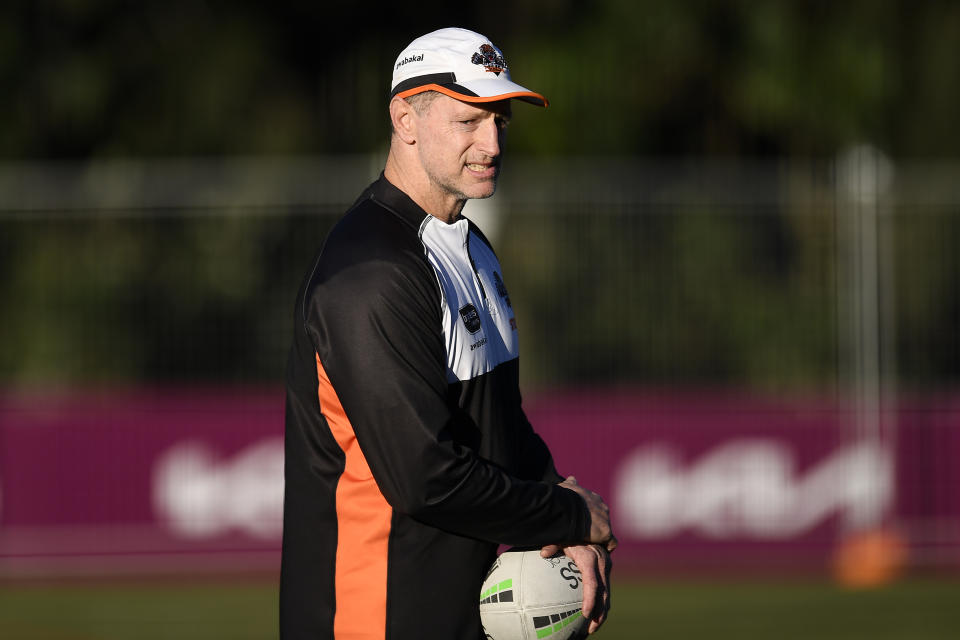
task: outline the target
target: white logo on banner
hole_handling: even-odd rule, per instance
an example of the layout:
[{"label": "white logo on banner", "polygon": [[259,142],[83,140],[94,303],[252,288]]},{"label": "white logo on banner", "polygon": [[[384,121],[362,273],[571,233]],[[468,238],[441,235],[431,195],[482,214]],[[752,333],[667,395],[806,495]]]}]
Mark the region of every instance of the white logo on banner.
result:
[{"label": "white logo on banner", "polygon": [[629,536],[642,539],[666,538],[684,531],[692,531],[714,539],[744,538],[784,539],[803,534],[834,514],[839,515],[841,528],[854,529],[879,524],[893,502],[893,463],[888,449],[872,443],[860,443],[837,449],[803,475],[796,475],[791,450],[785,443],[766,439],[744,439],[722,444],[685,468],[675,450],[665,445],[644,446],[634,451],[618,468],[614,480],[614,500],[617,525]]},{"label": "white logo on banner", "polygon": [[191,441],[178,444],[167,451],[155,465],[153,477],[153,502],[156,510],[172,531],[187,538],[207,538],[238,530],[258,538],[269,539],[280,538],[282,530],[283,477],[284,452],[282,439],[271,438],[252,445],[229,460],[219,460],[207,446]]}]

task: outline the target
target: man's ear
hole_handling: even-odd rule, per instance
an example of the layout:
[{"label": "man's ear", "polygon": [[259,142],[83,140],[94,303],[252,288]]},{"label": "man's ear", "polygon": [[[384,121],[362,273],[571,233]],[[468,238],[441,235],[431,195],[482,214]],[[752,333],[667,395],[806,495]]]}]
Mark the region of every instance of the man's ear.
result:
[{"label": "man's ear", "polygon": [[393,129],[397,136],[406,144],[413,144],[416,140],[416,125],[417,115],[412,106],[405,100],[399,97],[395,96],[390,100],[389,109]]}]

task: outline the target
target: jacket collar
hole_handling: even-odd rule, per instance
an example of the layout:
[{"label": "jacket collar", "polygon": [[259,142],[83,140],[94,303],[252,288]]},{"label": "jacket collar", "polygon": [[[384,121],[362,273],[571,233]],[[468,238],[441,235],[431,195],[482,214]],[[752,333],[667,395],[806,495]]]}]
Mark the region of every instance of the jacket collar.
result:
[{"label": "jacket collar", "polygon": [[392,212],[415,228],[419,228],[425,219],[431,217],[405,193],[387,180],[381,171],[380,178],[367,188],[368,197]]}]

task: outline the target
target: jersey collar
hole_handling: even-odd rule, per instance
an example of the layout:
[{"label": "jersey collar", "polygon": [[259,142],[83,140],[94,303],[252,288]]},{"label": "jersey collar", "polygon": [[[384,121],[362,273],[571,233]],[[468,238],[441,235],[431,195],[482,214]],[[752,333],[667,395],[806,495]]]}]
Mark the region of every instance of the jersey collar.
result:
[{"label": "jersey collar", "polygon": [[429,214],[418,205],[405,193],[388,181],[381,172],[379,179],[370,185],[367,190],[368,197],[389,210],[415,228],[419,228],[425,218],[430,218]]}]

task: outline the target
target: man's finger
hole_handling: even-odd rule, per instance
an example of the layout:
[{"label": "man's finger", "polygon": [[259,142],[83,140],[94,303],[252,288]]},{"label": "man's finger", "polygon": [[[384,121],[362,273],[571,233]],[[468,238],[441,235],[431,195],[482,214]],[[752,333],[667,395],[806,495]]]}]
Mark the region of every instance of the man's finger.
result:
[{"label": "man's finger", "polygon": [[598,589],[598,583],[596,571],[591,567],[580,567],[581,572],[583,600],[582,607],[582,614],[585,618],[590,619],[596,610],[596,601]]},{"label": "man's finger", "polygon": [[[594,633],[601,625],[605,621],[606,613],[604,603],[607,590],[604,584],[596,578],[599,574],[600,567],[598,565],[597,570],[593,577],[593,581],[595,585],[593,609],[589,615],[584,614],[590,621],[588,628],[588,634]],[[586,579],[584,585],[584,593],[586,596]]]},{"label": "man's finger", "polygon": [[597,556],[598,562],[598,572],[602,586],[602,596],[601,611],[600,615],[595,618],[600,625],[606,620],[610,607],[610,590],[609,586],[612,563],[609,554],[604,551],[601,547],[591,546],[591,548]]},{"label": "man's finger", "polygon": [[553,544],[542,547],[539,555],[543,558],[548,558],[553,556],[559,553],[562,549],[561,545]]},{"label": "man's finger", "polygon": [[618,542],[615,536],[611,533],[610,539],[606,545],[606,550],[611,553],[618,546]]}]

